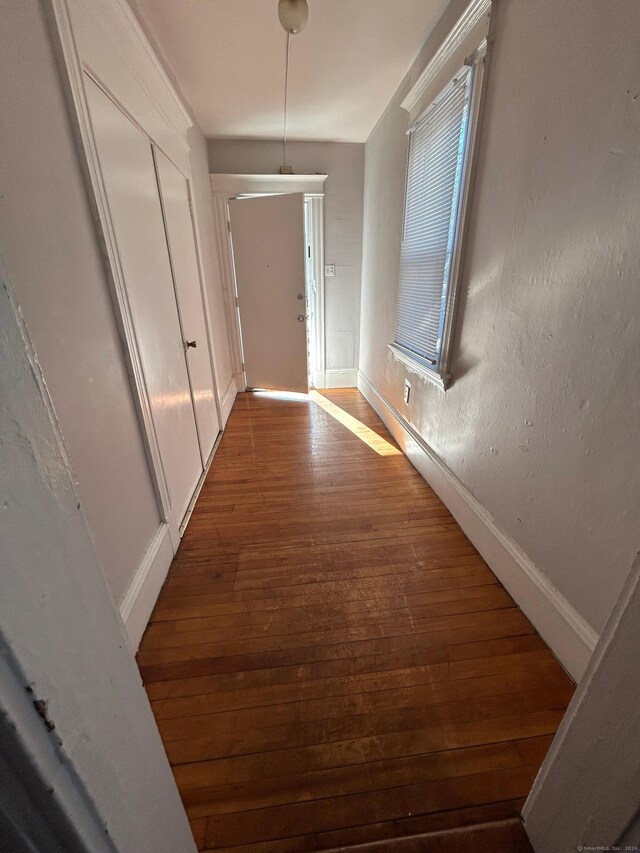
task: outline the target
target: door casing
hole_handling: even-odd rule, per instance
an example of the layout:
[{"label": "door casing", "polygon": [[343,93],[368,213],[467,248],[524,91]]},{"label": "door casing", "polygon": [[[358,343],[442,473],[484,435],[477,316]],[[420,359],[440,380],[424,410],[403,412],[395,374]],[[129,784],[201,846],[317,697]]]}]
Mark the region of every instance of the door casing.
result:
[{"label": "door casing", "polygon": [[[89,199],[94,209],[105,253],[106,266],[116,320],[120,332],[143,442],[155,492],[162,526],[168,531],[171,512],[171,502],[154,425],[147,385],[132,318],[90,118],[84,83],[88,77],[98,85],[158,150],[162,152],[185,177],[191,199],[193,182],[187,134],[194,121],[157,64],[140,48],[139,33],[129,14],[122,14],[117,3],[105,2],[104,17],[86,15],[81,24],[76,0],[48,0],[51,8],[51,25],[59,61],[67,76],[68,97],[71,102],[89,190]],[[209,351],[212,367],[215,403],[219,423],[224,424],[218,386],[217,366],[213,354],[211,313],[203,275],[204,266],[197,206],[192,203],[192,216]],[[178,541],[175,532],[170,541],[174,552]],[[135,56],[135,72],[129,61]],[[144,569],[146,556],[137,570]],[[179,534],[190,511],[189,506]],[[203,477],[211,462],[208,458]],[[114,56],[120,57],[121,62],[114,62]]]}]

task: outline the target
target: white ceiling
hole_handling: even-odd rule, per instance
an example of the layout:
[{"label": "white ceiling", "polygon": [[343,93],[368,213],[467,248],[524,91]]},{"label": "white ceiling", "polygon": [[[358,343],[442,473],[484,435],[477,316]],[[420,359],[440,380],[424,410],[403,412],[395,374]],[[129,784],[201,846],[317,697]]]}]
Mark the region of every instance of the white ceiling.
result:
[{"label": "white ceiling", "polygon": [[[309,0],[310,13],[307,28],[291,39],[288,138],[302,140],[365,141],[445,6],[447,0]],[[283,97],[286,35],[278,23],[277,0],[133,0],[145,26],[161,50],[206,135],[224,137],[279,138],[282,134]]]}]

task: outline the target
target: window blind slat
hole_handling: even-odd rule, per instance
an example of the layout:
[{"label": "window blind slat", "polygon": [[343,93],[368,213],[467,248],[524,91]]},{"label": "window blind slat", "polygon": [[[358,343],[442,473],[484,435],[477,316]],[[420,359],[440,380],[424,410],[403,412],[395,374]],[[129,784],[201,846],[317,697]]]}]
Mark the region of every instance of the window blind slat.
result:
[{"label": "window blind slat", "polygon": [[468,121],[471,75],[470,68],[465,68],[419,120],[411,131],[400,269],[400,276],[395,343],[438,366],[455,235]]}]

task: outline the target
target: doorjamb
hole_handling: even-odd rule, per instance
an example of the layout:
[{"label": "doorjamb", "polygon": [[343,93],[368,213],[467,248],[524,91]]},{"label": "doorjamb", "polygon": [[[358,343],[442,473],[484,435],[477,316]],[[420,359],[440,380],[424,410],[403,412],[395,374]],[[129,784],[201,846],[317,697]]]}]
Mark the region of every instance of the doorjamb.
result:
[{"label": "doorjamb", "polygon": [[316,287],[314,310],[314,332],[313,339],[315,351],[313,386],[321,389],[326,387],[326,362],[325,303],[324,260],[324,196],[316,194],[305,194],[305,199],[309,200],[309,236],[312,246],[312,263],[313,277]]},{"label": "doorjamb", "polygon": [[323,218],[324,195],[322,191],[327,175],[263,175],[211,174],[210,179],[213,199],[215,226],[228,325],[234,374],[238,391],[244,391],[246,385],[243,367],[240,323],[228,208],[229,199],[241,196],[254,196],[301,192],[311,203],[312,232],[309,236],[314,242],[314,273],[317,284],[316,293],[314,338],[316,351],[315,379],[317,387],[324,387],[325,363],[324,300],[325,294],[323,268],[324,261]]}]

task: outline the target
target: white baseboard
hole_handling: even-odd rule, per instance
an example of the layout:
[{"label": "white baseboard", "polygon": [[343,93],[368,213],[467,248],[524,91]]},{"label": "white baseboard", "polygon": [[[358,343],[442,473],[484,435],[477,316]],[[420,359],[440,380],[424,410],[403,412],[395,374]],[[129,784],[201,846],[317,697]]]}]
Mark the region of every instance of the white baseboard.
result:
[{"label": "white baseboard", "polygon": [[313,388],[316,389],[320,389],[320,390],[325,388],[325,374],[324,370],[317,370],[312,376]]},{"label": "white baseboard", "polygon": [[370,379],[360,371],[358,377],[358,388],[379,415],[407,457],[442,500],[475,547],[563,665],[576,681],[580,681],[598,639],[597,634],[507,533],[499,527],[489,512],[478,502],[421,437],[378,390]]},{"label": "white baseboard", "polygon": [[358,370],[354,368],[352,369],[332,369],[324,371],[324,388],[355,388],[358,384]]},{"label": "white baseboard", "polygon": [[134,654],[137,650],[174,556],[167,523],[162,523],[154,535],[120,605],[120,611]]},{"label": "white baseboard", "polygon": [[226,424],[238,391],[236,376],[233,375],[220,401],[220,405],[222,421],[221,427],[223,430]]},{"label": "white baseboard", "polygon": [[205,481],[208,474],[217,450],[223,435],[223,431],[219,431],[207,461],[201,474],[180,526],[179,530],[181,538],[188,524]]}]

